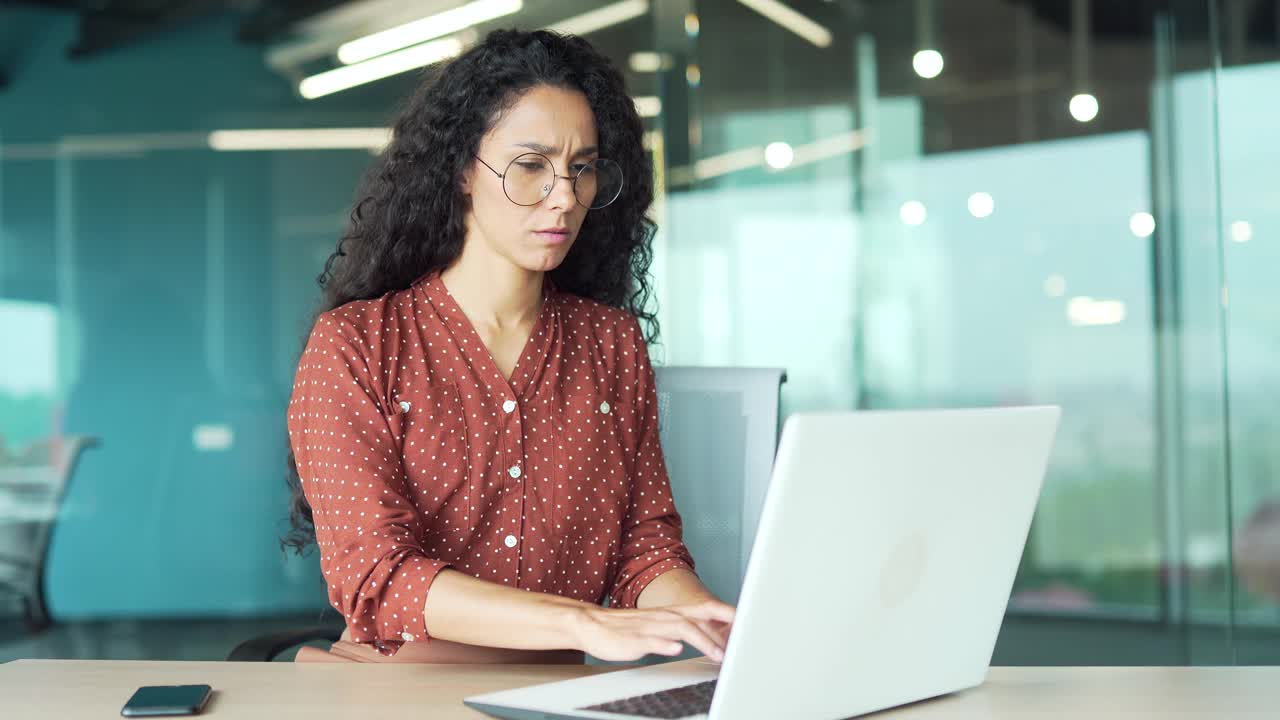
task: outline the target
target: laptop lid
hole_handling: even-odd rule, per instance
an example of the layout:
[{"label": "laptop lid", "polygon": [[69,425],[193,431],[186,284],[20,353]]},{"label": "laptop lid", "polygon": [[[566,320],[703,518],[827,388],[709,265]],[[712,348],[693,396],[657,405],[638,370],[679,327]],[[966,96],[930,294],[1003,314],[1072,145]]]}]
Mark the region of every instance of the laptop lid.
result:
[{"label": "laptop lid", "polygon": [[973,687],[985,677],[1042,484],[1060,412],[1055,406],[962,410],[805,413],[790,415],[784,428],[731,639],[710,714],[711,720],[788,717],[795,720],[844,718]]}]

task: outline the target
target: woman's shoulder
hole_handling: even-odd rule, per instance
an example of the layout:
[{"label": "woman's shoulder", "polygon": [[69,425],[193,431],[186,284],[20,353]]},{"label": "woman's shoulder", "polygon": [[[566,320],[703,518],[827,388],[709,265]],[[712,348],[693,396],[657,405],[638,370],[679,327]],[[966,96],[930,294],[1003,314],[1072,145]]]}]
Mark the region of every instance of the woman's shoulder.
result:
[{"label": "woman's shoulder", "polygon": [[562,320],[570,331],[583,332],[595,336],[606,336],[633,341],[639,334],[639,324],[636,316],[627,310],[592,299],[568,293],[561,293],[558,297]]},{"label": "woman's shoulder", "polygon": [[574,296],[564,304],[569,306],[568,312],[561,311],[561,323],[569,346],[577,352],[589,352],[596,361],[602,362],[620,378],[630,377],[648,367],[648,349],[645,337],[637,317],[630,311],[590,299]]},{"label": "woman's shoulder", "polygon": [[390,336],[397,335],[400,329],[412,316],[413,290],[409,289],[392,291],[376,298],[353,300],[319,314],[316,318],[311,335],[332,334],[349,339],[357,339],[368,345],[376,338],[384,341]]}]

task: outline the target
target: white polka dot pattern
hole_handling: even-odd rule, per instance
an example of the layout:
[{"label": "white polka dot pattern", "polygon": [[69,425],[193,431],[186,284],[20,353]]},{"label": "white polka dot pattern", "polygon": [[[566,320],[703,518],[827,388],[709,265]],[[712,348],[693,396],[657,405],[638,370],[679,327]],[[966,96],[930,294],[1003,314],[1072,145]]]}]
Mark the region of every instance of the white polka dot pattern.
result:
[{"label": "white polka dot pattern", "polygon": [[657,432],[657,398],[648,355],[637,320],[626,312],[556,290],[548,279],[543,309],[511,377],[506,379],[437,275],[375,300],[353,302],[319,316],[300,361],[288,413],[289,432],[306,496],[312,507],[330,602],[345,616],[352,638],[390,656],[408,640],[429,641],[422,610],[433,579],[445,566],[502,585],[630,608],[648,583],[670,569],[694,567],[683,541],[681,519],[674,506]]}]

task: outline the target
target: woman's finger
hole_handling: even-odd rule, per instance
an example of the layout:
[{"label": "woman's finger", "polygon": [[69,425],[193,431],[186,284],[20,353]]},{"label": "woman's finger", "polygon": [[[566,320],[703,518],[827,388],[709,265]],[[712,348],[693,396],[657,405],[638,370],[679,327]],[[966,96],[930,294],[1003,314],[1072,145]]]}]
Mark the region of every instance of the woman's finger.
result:
[{"label": "woman's finger", "polygon": [[727,636],[724,631],[725,624],[710,620],[694,620],[695,624],[709,637],[715,642],[718,649],[722,651],[725,649]]},{"label": "woman's finger", "polygon": [[732,606],[722,602],[713,600],[689,605],[678,605],[667,608],[683,615],[700,619],[720,621],[726,623],[732,623],[736,616],[736,609]]},{"label": "woman's finger", "polygon": [[712,659],[719,660],[723,658],[723,651],[713,637],[702,630],[693,620],[681,620],[668,625],[667,633],[672,639],[679,640],[693,647],[703,654]]},{"label": "woman's finger", "polygon": [[654,636],[649,638],[648,648],[650,653],[672,657],[680,654],[683,649],[683,645],[679,642],[663,636]]},{"label": "woman's finger", "polygon": [[732,623],[725,623],[717,621],[710,621],[714,636],[719,640],[722,648],[727,646],[732,627]]}]

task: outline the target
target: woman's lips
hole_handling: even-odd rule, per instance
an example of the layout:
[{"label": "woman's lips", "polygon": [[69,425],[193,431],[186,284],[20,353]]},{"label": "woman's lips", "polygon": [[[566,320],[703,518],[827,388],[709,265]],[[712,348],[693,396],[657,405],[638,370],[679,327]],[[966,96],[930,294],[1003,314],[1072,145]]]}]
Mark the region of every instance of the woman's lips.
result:
[{"label": "woman's lips", "polygon": [[560,230],[545,230],[535,231],[534,234],[539,240],[552,244],[559,244],[567,241],[569,234],[568,229]]}]

